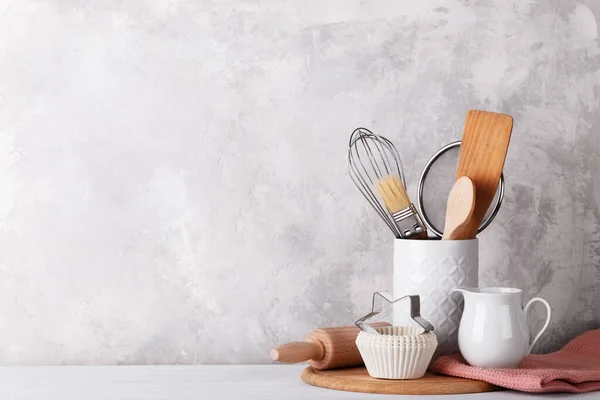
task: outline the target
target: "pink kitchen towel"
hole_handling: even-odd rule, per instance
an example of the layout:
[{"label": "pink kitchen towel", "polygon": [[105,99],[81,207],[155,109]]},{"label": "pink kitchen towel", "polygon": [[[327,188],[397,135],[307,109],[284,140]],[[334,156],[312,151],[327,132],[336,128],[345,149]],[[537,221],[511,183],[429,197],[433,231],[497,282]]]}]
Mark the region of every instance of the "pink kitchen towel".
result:
[{"label": "pink kitchen towel", "polygon": [[486,369],[469,366],[459,354],[439,357],[433,365],[432,370],[442,374],[485,381],[495,385],[515,390],[537,393],[544,392],[566,392],[579,393],[600,390],[600,329],[596,329],[584,333],[572,340],[559,351],[543,355],[529,355],[521,363],[518,369]]}]

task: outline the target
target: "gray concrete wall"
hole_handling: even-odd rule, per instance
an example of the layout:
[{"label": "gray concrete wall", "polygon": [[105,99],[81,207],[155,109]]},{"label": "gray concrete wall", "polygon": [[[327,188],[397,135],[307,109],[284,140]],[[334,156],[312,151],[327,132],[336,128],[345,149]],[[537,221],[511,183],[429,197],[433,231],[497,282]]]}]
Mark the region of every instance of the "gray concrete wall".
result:
[{"label": "gray concrete wall", "polygon": [[552,351],[580,332],[600,325],[600,180],[599,135],[600,51],[597,21],[600,11],[598,1],[529,0],[291,1],[72,1],[0,0],[0,364],[269,363],[268,350],[276,343],[301,339],[315,326],[350,324],[369,308],[372,291],[391,289],[392,236],[351,184],[345,170],[347,138],[355,126],[367,126],[393,140],[403,156],[411,194],[426,160],[437,148],[460,137],[467,108],[484,109],[512,114],[516,120],[505,170],[508,188],[504,205],[493,225],[481,236],[481,284],[518,286],[528,294],[546,297],[554,307],[553,323],[535,351]]}]

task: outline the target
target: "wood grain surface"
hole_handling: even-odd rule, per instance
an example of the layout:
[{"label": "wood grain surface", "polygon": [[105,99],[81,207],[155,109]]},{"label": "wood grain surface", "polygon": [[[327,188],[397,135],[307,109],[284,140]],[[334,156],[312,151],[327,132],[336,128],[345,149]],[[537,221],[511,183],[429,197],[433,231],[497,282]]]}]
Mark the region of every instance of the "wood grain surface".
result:
[{"label": "wood grain surface", "polygon": [[508,149],[513,123],[512,117],[508,115],[476,110],[468,110],[460,149],[456,177],[457,181],[462,176],[469,176],[476,188],[476,200],[474,212],[469,223],[464,226],[456,236],[456,239],[475,239],[480,224],[494,197],[500,178]]},{"label": "wood grain surface", "polygon": [[[294,342],[278,346],[270,352],[273,360],[285,363],[292,363],[304,361],[308,361],[312,367],[319,370],[328,369],[343,368],[364,365],[363,361],[355,342],[360,329],[356,326],[344,326],[340,327],[322,328],[311,331],[304,342]],[[377,322],[370,324],[373,327],[378,327],[389,326],[390,324],[386,322]]]},{"label": "wood grain surface", "polygon": [[475,186],[468,176],[461,176],[455,183],[449,194],[447,205],[445,220],[445,226],[442,240],[458,240],[462,227],[468,224],[473,214],[476,198]]},{"label": "wood grain surface", "polygon": [[325,349],[321,342],[292,342],[281,345],[274,349],[272,349],[270,353],[272,360],[284,363],[297,363],[309,360],[321,360],[324,356]]},{"label": "wood grain surface", "polygon": [[321,343],[325,350],[323,357],[319,360],[310,360],[309,362],[312,367],[319,370],[340,368],[356,366],[364,364],[355,342],[360,329],[355,326],[345,327],[320,329],[316,329],[310,332],[307,339],[308,342]]},{"label": "wood grain surface", "polygon": [[428,372],[423,378],[412,380],[390,380],[371,378],[364,367],[322,371],[316,370],[311,367],[308,367],[302,371],[301,378],[304,382],[314,386],[343,391],[382,394],[409,394],[413,395],[434,394],[456,394],[479,393],[494,391],[500,388],[482,381],[440,375]]}]

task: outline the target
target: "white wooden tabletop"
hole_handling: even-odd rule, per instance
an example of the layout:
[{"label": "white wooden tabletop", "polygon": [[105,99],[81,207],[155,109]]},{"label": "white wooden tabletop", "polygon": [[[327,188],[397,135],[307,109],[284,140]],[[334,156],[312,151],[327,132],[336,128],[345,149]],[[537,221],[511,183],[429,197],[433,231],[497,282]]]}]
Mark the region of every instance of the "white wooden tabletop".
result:
[{"label": "white wooden tabletop", "polygon": [[106,399],[192,400],[225,399],[343,399],[347,400],[362,399],[399,399],[412,398],[422,400],[433,399],[442,400],[465,399],[480,399],[491,400],[560,398],[581,399],[600,399],[600,392],[580,395],[538,395],[534,396],[508,391],[468,395],[424,396],[401,396],[377,395],[343,392],[314,387],[301,382],[299,375],[305,365],[237,365],[235,366],[65,366],[43,367],[0,367],[0,399],[39,400],[59,399],[64,400],[83,399],[87,400]]}]

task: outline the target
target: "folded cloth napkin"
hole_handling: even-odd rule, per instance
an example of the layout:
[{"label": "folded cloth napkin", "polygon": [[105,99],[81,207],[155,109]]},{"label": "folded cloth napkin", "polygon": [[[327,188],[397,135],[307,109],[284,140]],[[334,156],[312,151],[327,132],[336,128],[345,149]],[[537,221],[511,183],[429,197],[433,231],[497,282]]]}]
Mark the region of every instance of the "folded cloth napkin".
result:
[{"label": "folded cloth napkin", "polygon": [[469,366],[459,354],[444,356],[437,359],[431,369],[435,372],[448,375],[485,381],[498,386],[521,391],[537,393],[544,392],[566,392],[579,393],[600,390],[600,329],[585,332],[571,341],[560,350],[553,353],[542,355],[530,355],[525,357],[518,368],[510,369],[487,369]]}]

